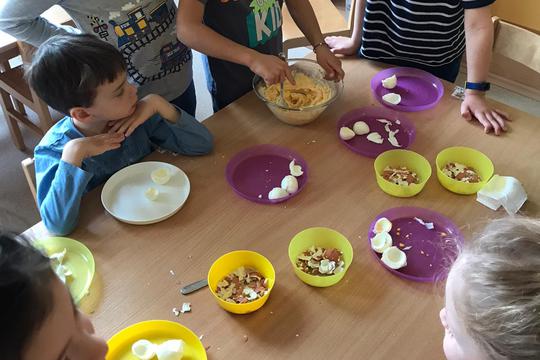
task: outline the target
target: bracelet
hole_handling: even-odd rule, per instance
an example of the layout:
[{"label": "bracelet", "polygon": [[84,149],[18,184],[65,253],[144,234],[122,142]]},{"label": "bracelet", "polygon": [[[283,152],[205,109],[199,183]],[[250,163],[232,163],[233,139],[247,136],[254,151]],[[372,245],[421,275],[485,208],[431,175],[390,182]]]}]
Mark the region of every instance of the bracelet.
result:
[{"label": "bracelet", "polygon": [[465,85],[465,89],[471,90],[480,91],[484,92],[489,90],[490,88],[490,83],[488,82],[477,82],[479,83],[473,82],[466,82]]},{"label": "bracelet", "polygon": [[316,53],[316,51],[319,47],[324,46],[329,47],[327,43],[324,41],[321,42],[314,45],[313,46],[313,52]]}]

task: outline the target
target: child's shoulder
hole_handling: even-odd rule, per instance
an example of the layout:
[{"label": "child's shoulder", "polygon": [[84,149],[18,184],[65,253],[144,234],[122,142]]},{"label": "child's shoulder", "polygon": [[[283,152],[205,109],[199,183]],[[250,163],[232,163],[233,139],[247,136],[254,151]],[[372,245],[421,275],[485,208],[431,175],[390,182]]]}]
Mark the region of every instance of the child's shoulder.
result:
[{"label": "child's shoulder", "polygon": [[79,138],[84,136],[75,128],[71,117],[67,116],[60,120],[50,128],[44,136],[36,147],[34,152],[38,153],[40,150],[50,150],[62,152],[63,148],[67,142],[73,139]]}]

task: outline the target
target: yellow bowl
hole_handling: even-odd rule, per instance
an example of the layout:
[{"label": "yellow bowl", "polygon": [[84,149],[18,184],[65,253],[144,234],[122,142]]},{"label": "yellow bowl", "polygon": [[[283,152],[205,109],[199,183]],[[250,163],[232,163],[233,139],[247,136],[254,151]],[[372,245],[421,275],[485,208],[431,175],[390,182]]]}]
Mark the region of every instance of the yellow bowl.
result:
[{"label": "yellow bowl", "polygon": [[[398,150],[390,150],[381,154],[375,159],[374,166],[376,179],[379,186],[385,193],[397,197],[411,197],[416,195],[421,192],[431,175],[432,171],[430,164],[423,156],[415,152],[408,150]],[[386,166],[399,167],[404,166],[415,172],[419,178],[420,182],[419,184],[412,184],[408,186],[400,186],[384,179],[382,173]]]},{"label": "yellow bowl", "polygon": [[[289,257],[297,277],[305,283],[312,286],[319,287],[328,287],[337,284],[343,278],[353,259],[353,250],[351,244],[345,236],[338,232],[329,228],[321,227],[312,227],[304,230],[294,236],[290,242],[288,250]],[[344,268],[342,272],[328,276],[323,276],[311,275],[304,272],[296,266],[296,259],[300,254],[312,246],[331,248],[335,248],[339,250],[343,253]]]},{"label": "yellow bowl", "polygon": [[155,344],[159,344],[172,339],[180,339],[184,341],[184,355],[181,359],[188,360],[207,360],[207,355],[204,347],[198,336],[185,326],[175,322],[163,320],[152,320],[136,323],[122,330],[113,336],[108,341],[108,345],[109,349],[105,360],[127,360],[138,359],[132,354],[131,350],[132,344],[141,339],[147,339]]},{"label": "yellow bowl", "polygon": [[[215,261],[210,268],[208,275],[208,284],[209,288],[219,305],[224,309],[232,313],[239,314],[245,314],[253,312],[262,307],[266,302],[275,283],[275,272],[274,268],[268,259],[262,255],[253,251],[243,250],[239,250],[228,253],[222,256]],[[241,266],[251,267],[260,272],[268,281],[268,291],[264,296],[254,301],[243,304],[237,304],[224,301],[216,295],[217,284],[225,277]]]},{"label": "yellow bowl", "polygon": [[[436,156],[437,177],[442,186],[454,193],[466,195],[475,194],[490,180],[494,173],[494,166],[492,162],[486,155],[479,151],[468,147],[451,147],[443,150]],[[480,183],[467,183],[456,180],[449,177],[441,171],[448,162],[456,162],[474,168],[482,180]]]}]

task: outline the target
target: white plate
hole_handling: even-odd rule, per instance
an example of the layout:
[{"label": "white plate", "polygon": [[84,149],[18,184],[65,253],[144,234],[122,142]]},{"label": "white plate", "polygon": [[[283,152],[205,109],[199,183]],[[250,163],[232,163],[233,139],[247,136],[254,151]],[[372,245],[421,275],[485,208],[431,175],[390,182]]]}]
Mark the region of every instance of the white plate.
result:
[{"label": "white plate", "polygon": [[[161,162],[142,162],[124,168],[116,173],[105,183],[101,195],[102,204],[107,211],[118,220],[131,224],[142,225],[150,224],[162,221],[170,217],[180,210],[187,199],[190,192],[190,183],[186,174],[176,166]],[[154,183],[151,178],[151,172],[159,168],[167,168],[172,176],[164,186]],[[147,199],[144,192],[150,187],[156,188],[159,192],[158,198],[154,201]]]}]

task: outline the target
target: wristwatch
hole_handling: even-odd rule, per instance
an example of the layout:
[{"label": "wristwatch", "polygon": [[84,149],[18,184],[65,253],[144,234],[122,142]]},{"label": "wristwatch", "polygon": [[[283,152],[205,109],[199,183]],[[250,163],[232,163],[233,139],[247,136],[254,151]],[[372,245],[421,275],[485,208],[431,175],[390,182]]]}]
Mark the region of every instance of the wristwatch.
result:
[{"label": "wristwatch", "polygon": [[465,89],[467,89],[479,91],[487,91],[490,89],[490,85],[492,85],[488,82],[466,82],[465,85]]}]

